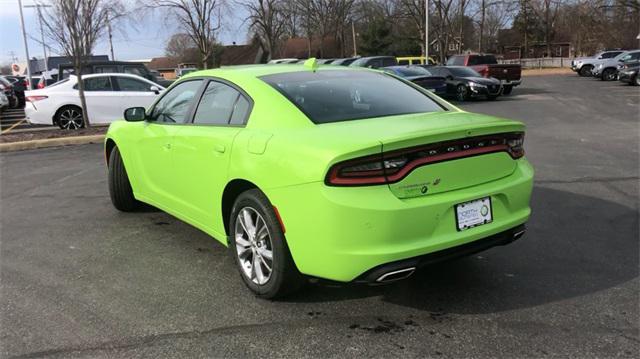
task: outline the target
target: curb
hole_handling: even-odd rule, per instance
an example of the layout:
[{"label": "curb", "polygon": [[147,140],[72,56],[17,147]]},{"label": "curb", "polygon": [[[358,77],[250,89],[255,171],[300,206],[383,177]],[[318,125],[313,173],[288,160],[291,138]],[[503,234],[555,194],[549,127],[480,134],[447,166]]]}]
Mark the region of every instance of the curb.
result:
[{"label": "curb", "polygon": [[77,145],[95,143],[101,143],[104,141],[105,135],[91,135],[89,136],[76,136],[55,138],[24,141],[8,143],[0,143],[0,152],[5,152],[25,150],[72,145]]}]

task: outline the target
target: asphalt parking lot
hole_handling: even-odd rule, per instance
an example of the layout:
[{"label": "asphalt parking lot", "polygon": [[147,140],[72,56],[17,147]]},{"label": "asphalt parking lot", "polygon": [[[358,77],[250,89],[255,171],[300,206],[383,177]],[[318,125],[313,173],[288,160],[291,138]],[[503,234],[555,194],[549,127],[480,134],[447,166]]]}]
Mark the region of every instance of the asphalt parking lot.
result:
[{"label": "asphalt parking lot", "polygon": [[634,357],[640,351],[639,314],[639,184],[640,88],[571,75],[530,77],[508,97],[491,102],[476,101],[460,105],[467,110],[523,120],[528,126],[525,144],[528,157],[536,169],[536,183],[532,201],[533,213],[526,237],[508,246],[495,248],[465,259],[431,267],[405,281],[382,287],[370,287],[313,285],[285,301],[273,302],[256,299],[245,289],[226,249],[203,233],[163,213],[151,209],[135,214],[118,213],[110,204],[102,148],[92,145],[1,154],[0,298],[2,357],[202,357],[206,356],[335,357],[365,356],[384,357]]}]

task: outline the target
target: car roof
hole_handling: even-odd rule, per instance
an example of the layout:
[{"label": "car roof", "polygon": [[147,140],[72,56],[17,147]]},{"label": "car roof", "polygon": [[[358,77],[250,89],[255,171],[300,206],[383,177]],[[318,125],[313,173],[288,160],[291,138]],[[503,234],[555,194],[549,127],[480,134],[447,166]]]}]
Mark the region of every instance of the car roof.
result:
[{"label": "car roof", "polygon": [[[181,79],[196,77],[223,77],[227,76],[253,78],[257,78],[263,76],[284,73],[297,72],[314,71],[302,64],[261,64],[257,65],[246,65],[224,66],[220,68],[199,71],[190,73],[182,77]],[[320,65],[315,71],[363,71],[364,69],[358,68],[340,67],[329,65]]]},{"label": "car roof", "polygon": [[[82,75],[83,79],[96,77],[109,76],[130,77],[138,79],[143,79],[147,81],[150,81],[143,77],[138,75],[126,73],[94,73],[90,74],[86,74]],[[69,76],[77,77],[76,75],[72,74]]]}]

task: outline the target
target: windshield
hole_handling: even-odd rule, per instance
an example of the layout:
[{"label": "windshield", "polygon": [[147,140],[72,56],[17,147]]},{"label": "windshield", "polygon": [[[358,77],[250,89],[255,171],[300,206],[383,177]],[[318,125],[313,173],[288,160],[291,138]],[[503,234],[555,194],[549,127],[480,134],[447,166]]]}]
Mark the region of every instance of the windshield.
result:
[{"label": "windshield", "polygon": [[436,112],[446,110],[424,93],[403,81],[382,73],[365,71],[328,70],[315,72],[293,72],[270,75],[259,77],[280,92],[290,101],[294,104],[313,122],[317,124],[414,113]]},{"label": "windshield", "polygon": [[403,77],[425,76],[431,76],[432,74],[427,70],[421,67],[416,66],[414,67],[397,67],[391,68],[399,75]]},{"label": "windshield", "polygon": [[449,67],[448,70],[456,77],[482,77],[479,73],[474,70],[470,68],[464,67]]}]

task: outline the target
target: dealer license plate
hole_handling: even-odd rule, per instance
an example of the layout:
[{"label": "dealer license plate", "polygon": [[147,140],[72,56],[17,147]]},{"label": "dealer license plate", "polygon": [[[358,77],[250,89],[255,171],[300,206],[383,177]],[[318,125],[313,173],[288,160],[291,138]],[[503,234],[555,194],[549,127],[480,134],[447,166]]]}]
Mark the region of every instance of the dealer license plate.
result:
[{"label": "dealer license plate", "polygon": [[491,197],[487,197],[455,205],[456,219],[457,230],[460,231],[464,230],[492,222],[493,221],[491,201]]}]

